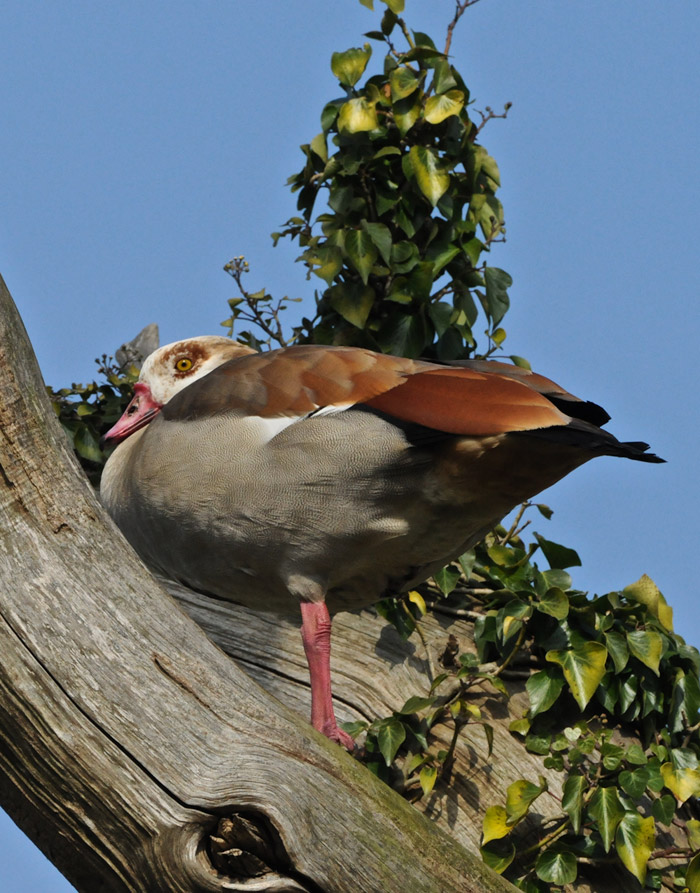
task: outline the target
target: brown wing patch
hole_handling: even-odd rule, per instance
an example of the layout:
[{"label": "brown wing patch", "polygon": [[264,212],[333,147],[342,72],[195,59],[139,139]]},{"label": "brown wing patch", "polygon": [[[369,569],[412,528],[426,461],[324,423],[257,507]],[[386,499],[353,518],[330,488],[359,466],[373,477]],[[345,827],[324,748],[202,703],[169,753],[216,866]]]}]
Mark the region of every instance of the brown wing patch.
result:
[{"label": "brown wing patch", "polygon": [[407,378],[403,384],[366,402],[371,407],[404,420],[450,433],[480,436],[569,424],[570,418],[556,408],[548,399],[519,380],[497,374],[480,372],[463,368],[433,367]]},{"label": "brown wing patch", "polygon": [[176,395],[163,409],[165,418],[182,420],[208,417],[230,411],[263,416],[293,415],[302,416],[322,407],[337,405],[341,407],[365,402],[384,391],[394,388],[417,368],[433,368],[428,364],[379,354],[358,348],[340,347],[298,346],[237,358],[227,362]]}]

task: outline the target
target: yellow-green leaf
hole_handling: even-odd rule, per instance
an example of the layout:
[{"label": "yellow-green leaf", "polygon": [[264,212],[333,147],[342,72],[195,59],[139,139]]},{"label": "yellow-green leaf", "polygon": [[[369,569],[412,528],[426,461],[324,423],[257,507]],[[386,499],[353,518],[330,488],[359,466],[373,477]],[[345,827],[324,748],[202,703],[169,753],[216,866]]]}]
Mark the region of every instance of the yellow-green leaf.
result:
[{"label": "yellow-green leaf", "polygon": [[623,817],[618,826],[615,839],[616,850],[625,867],[636,877],[641,885],[645,883],[648,859],[654,847],[655,839],[654,820],[652,816],[644,818],[638,812],[627,812]]},{"label": "yellow-green leaf", "polygon": [[312,139],[310,144],[310,149],[324,162],[328,162],[328,153],[325,133],[322,132]]},{"label": "yellow-green leaf", "polygon": [[425,120],[432,124],[437,124],[449,117],[454,115],[458,115],[464,105],[464,94],[459,90],[451,90],[446,93],[432,96],[426,101],[424,116]]},{"label": "yellow-green leaf", "polygon": [[338,117],[338,127],[341,132],[352,133],[372,131],[378,127],[378,119],[375,105],[362,96],[350,100],[341,106]]},{"label": "yellow-green leaf", "polygon": [[700,850],[700,820],[691,819],[686,822],[685,827],[688,838],[688,842],[690,847],[693,851]]},{"label": "yellow-green leaf", "polygon": [[436,152],[431,148],[423,146],[412,146],[409,155],[411,168],[420,190],[434,207],[449,187],[450,176],[441,163]]},{"label": "yellow-green leaf", "polygon": [[427,607],[424,598],[418,591],[414,590],[408,593],[408,598],[412,603],[416,605],[421,615],[425,615],[427,612]]},{"label": "yellow-green leaf", "polygon": [[488,808],[484,816],[483,823],[483,836],[482,845],[487,843],[492,840],[503,838],[512,830],[513,824],[508,822],[508,817],[505,808],[497,805]]},{"label": "yellow-green leaf", "polygon": [[424,796],[429,796],[433,789],[437,778],[437,769],[433,766],[426,766],[420,771],[419,780]]},{"label": "yellow-green leaf", "polygon": [[416,122],[420,115],[422,107],[419,93],[415,93],[403,99],[395,102],[392,109],[395,123],[403,137]]},{"label": "yellow-green leaf", "polygon": [[399,15],[404,9],[405,0],[383,0],[387,6],[390,11],[397,15]]},{"label": "yellow-green leaf", "polygon": [[344,86],[352,87],[360,78],[364,72],[372,53],[370,44],[365,44],[363,48],[351,48],[343,52],[334,52],[331,59],[331,66],[333,73]]},{"label": "yellow-green leaf", "polygon": [[679,802],[683,803],[692,796],[700,796],[700,769],[675,765],[671,762],[667,762],[661,765],[660,770],[665,786],[672,792]]},{"label": "yellow-green leaf", "polygon": [[700,893],[700,852],[692,858],[686,870],[685,883],[691,893]]},{"label": "yellow-green leaf", "polygon": [[506,810],[509,824],[514,825],[527,813],[531,805],[547,788],[547,783],[544,777],[540,777],[540,784],[538,785],[521,778],[507,787]]},{"label": "yellow-green leaf", "polygon": [[421,80],[409,66],[400,66],[391,72],[389,79],[392,100],[395,102],[405,98],[410,95],[419,87]]},{"label": "yellow-green leaf", "polygon": [[644,574],[638,581],[624,588],[623,593],[626,597],[647,606],[650,611],[669,632],[673,632],[673,611],[656,585],[648,575]]},{"label": "yellow-green leaf", "polygon": [[652,630],[636,630],[627,633],[627,641],[630,652],[658,676],[659,674],[659,666],[664,648],[664,640],[660,634]]},{"label": "yellow-green leaf", "polygon": [[601,681],[605,673],[605,666],[608,653],[604,645],[596,642],[587,642],[572,650],[550,651],[545,655],[547,660],[560,665],[571,691],[581,710],[585,708]]},{"label": "yellow-green leaf", "polygon": [[374,290],[370,286],[363,287],[359,285],[354,286],[348,282],[332,286],[327,293],[332,307],[345,319],[362,330],[367,320],[375,298]]}]

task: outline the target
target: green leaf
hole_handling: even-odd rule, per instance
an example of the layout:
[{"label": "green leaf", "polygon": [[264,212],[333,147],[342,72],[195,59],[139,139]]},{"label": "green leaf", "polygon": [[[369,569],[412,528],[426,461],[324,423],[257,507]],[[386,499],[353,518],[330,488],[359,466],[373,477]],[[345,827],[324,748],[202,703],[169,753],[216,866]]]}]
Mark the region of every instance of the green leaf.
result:
[{"label": "green leaf", "polygon": [[581,823],[581,816],[583,804],[583,793],[588,788],[588,783],[585,777],[581,775],[570,775],[564,783],[563,787],[562,808],[571,820],[571,825],[575,835],[579,834]]},{"label": "green leaf", "polygon": [[506,272],[499,268],[487,266],[484,271],[484,276],[486,292],[487,311],[492,320],[494,326],[498,325],[510,306],[507,290],[513,283],[512,277]]},{"label": "green leaf", "polygon": [[371,10],[373,10],[374,9],[373,4],[373,0],[359,0],[360,4]]},{"label": "green leaf", "polygon": [[700,853],[697,853],[690,861],[686,870],[685,879],[685,885],[687,886],[691,893],[700,893]]},{"label": "green leaf", "polygon": [[404,9],[405,0],[382,0],[387,6],[390,11],[396,15],[399,15]]},{"label": "green leaf", "polygon": [[544,555],[552,569],[562,569],[575,566],[581,566],[581,561],[576,551],[548,540],[536,533],[535,537]]},{"label": "green leaf", "polygon": [[487,808],[483,821],[483,836],[482,845],[487,843],[492,840],[504,838],[511,831],[514,823],[509,822],[505,807],[498,805]]},{"label": "green leaf", "polygon": [[95,437],[88,428],[84,424],[80,424],[75,433],[74,440],[74,446],[79,456],[93,462],[99,463],[103,462],[102,453]]},{"label": "green leaf", "polygon": [[427,697],[413,696],[407,700],[403,706],[398,712],[403,715],[409,715],[433,705],[435,701],[435,697]]},{"label": "green leaf", "polygon": [[646,877],[648,859],[653,850],[655,841],[654,818],[650,817],[645,818],[635,811],[626,813],[618,826],[615,839],[615,844],[618,855],[625,866],[638,880],[640,884],[644,885]]},{"label": "green leaf", "polygon": [[409,96],[417,90],[421,83],[421,78],[417,77],[414,71],[409,66],[400,66],[392,71],[389,78],[392,99],[394,102],[404,99]]},{"label": "green leaf", "polygon": [[344,52],[334,52],[331,59],[331,68],[333,73],[344,86],[351,87],[355,85],[364,72],[371,56],[372,50],[370,44],[365,44],[363,48],[351,48]]},{"label": "green leaf", "polygon": [[411,168],[421,192],[430,202],[434,207],[447,190],[450,182],[450,177],[440,160],[438,154],[434,149],[423,146],[412,146],[409,152]]},{"label": "green leaf", "polygon": [[497,841],[492,841],[481,846],[480,851],[483,860],[486,865],[498,874],[502,874],[509,866],[512,862],[515,856],[515,846],[509,842],[505,843]]},{"label": "green leaf", "polygon": [[572,884],[577,878],[577,860],[572,852],[554,846],[540,853],[536,861],[535,870],[538,877],[545,882],[560,885]]},{"label": "green leaf", "polygon": [[387,766],[390,766],[394,759],[399,748],[406,738],[406,728],[400,720],[394,717],[380,721],[377,733],[377,739],[380,751],[385,760]]},{"label": "green leaf", "polygon": [[387,265],[391,264],[392,244],[391,231],[385,224],[363,220],[361,225],[363,229],[368,235],[378,250],[382,258]]},{"label": "green leaf", "polygon": [[363,284],[367,286],[368,278],[377,259],[377,249],[370,234],[362,230],[350,230],[345,239],[345,251],[349,259],[362,278]]},{"label": "green leaf", "polygon": [[507,787],[506,810],[509,824],[513,825],[526,815],[531,805],[547,788],[547,783],[544,777],[540,777],[540,784],[538,785],[521,778]]},{"label": "green leaf", "polygon": [[[458,86],[457,80],[455,79],[452,68],[446,59],[439,59],[433,65],[435,81],[435,94],[441,94],[447,92]],[[461,98],[465,99],[463,93]]]},{"label": "green leaf", "polygon": [[670,826],[674,817],[676,809],[676,802],[673,796],[667,794],[654,801],[652,805],[652,814],[655,820],[661,824]]},{"label": "green leaf", "polygon": [[627,633],[627,642],[631,653],[658,676],[659,674],[659,665],[664,649],[664,640],[660,634],[652,630],[636,630]]},{"label": "green leaf", "polygon": [[571,650],[549,651],[546,655],[546,660],[556,663],[561,666],[568,685],[581,710],[585,708],[605,674],[605,666],[608,652],[604,645],[596,642],[589,641]]},{"label": "green leaf", "polygon": [[647,606],[652,614],[669,632],[673,632],[673,624],[672,619],[673,611],[656,585],[648,575],[644,574],[636,583],[631,584],[624,588],[623,593],[627,598]]},{"label": "green leaf", "polygon": [[561,621],[568,616],[570,604],[566,594],[560,589],[556,587],[551,587],[545,594],[536,605],[537,609],[541,612],[549,615]]},{"label": "green leaf", "polygon": [[464,94],[458,90],[451,90],[450,92],[432,96],[426,101],[425,108],[424,117],[427,122],[431,124],[436,124],[440,123],[450,116],[458,115],[464,106]]},{"label": "green leaf", "polygon": [[620,674],[627,664],[629,659],[629,651],[625,637],[620,633],[613,631],[609,631],[604,634],[606,647],[613,660],[616,673]]},{"label": "green leaf", "polygon": [[449,595],[454,589],[462,574],[452,566],[447,566],[434,573],[433,578],[441,591],[445,596]]},{"label": "green leaf", "polygon": [[564,683],[561,673],[552,667],[548,667],[531,675],[526,682],[526,687],[530,702],[530,715],[533,717],[548,710],[556,701],[561,693]]},{"label": "green leaf", "polygon": [[375,293],[369,286],[363,287],[358,283],[340,283],[329,288],[327,294],[332,308],[353,325],[360,329],[364,328],[375,299]]},{"label": "green leaf", "polygon": [[596,789],[589,803],[588,811],[595,820],[602,839],[605,852],[609,852],[618,826],[625,812],[615,786]]},{"label": "green leaf", "polygon": [[437,778],[437,769],[433,766],[426,766],[421,769],[419,776],[419,780],[424,796],[429,796],[433,789]]}]

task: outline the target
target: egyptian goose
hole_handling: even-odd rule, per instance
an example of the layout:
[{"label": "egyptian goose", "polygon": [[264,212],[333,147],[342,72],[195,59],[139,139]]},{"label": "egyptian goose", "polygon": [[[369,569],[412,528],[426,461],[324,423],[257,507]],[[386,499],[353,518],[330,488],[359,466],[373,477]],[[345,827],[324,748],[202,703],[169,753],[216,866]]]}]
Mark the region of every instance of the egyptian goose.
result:
[{"label": "egyptian goose", "polygon": [[351,750],[354,743],[337,725],[330,696],[330,612],[361,608],[388,594],[408,590],[480,540],[507,512],[598,454],[660,463],[644,443],[622,443],[598,427],[610,418],[599,406],[578,399],[547,379],[511,365],[485,360],[446,365],[389,356],[353,347],[294,346],[261,354],[221,336],[204,336],[162,346],[145,360],[132,402],[104,439],[118,445],[105,465],[101,486],[102,500],[132,545],[149,565],[192,588],[262,610],[284,613],[297,601],[301,602],[302,638],[310,670],[313,726]]}]

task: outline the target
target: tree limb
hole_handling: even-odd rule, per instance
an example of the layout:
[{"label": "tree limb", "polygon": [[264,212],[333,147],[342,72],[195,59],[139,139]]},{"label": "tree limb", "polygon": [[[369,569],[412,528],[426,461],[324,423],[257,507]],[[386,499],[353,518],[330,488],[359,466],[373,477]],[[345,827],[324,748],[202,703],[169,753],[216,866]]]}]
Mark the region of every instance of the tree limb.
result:
[{"label": "tree limb", "polygon": [[[79,890],[138,891],[387,891],[420,893],[507,891],[514,889],[294,713],[265,692],[216,647],[147,572],[104,513],[72,455],[51,410],[27,336],[4,283],[0,280],[0,575],[0,800],[15,820]],[[211,835],[229,852],[212,864]]]}]

